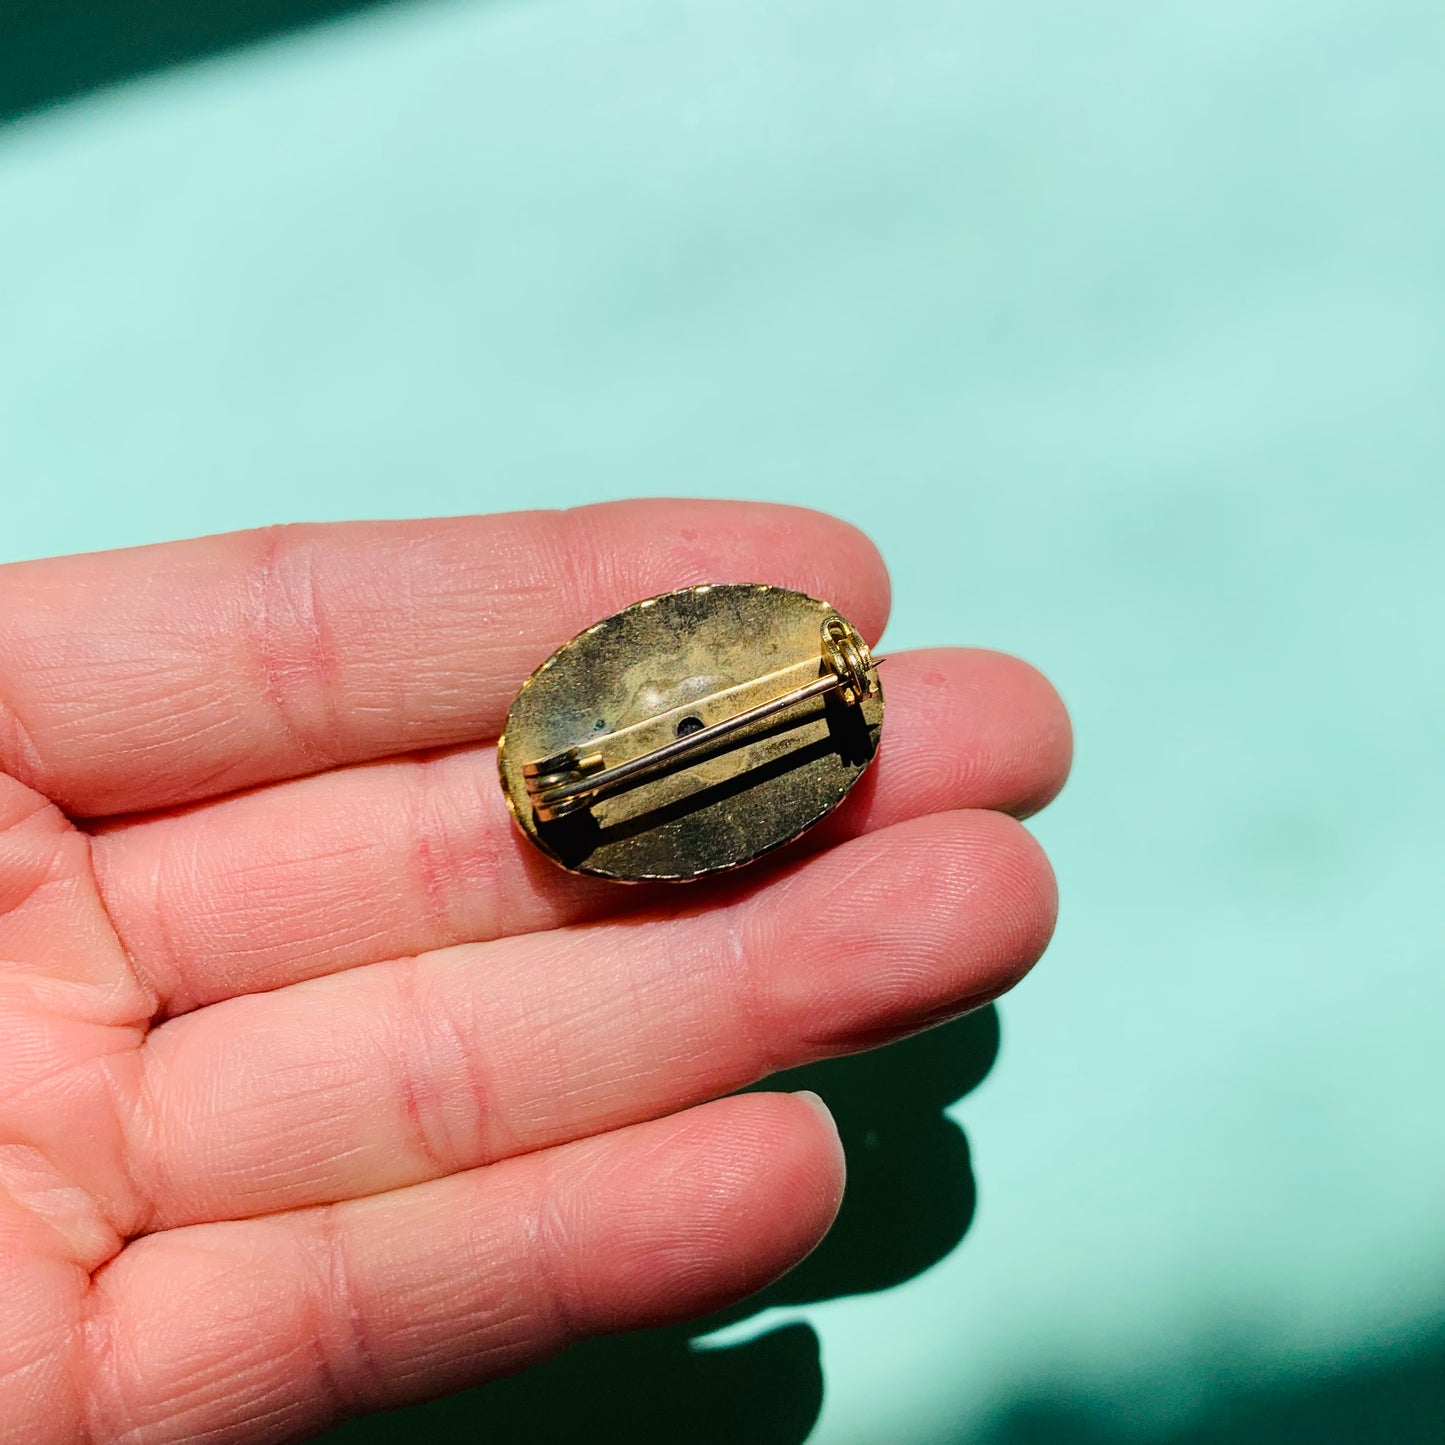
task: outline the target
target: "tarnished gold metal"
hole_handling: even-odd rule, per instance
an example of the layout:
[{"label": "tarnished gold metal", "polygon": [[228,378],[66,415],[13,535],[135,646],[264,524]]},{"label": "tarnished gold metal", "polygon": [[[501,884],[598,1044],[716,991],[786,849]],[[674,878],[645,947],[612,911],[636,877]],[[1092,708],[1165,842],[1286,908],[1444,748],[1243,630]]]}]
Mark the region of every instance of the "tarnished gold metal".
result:
[{"label": "tarnished gold metal", "polygon": [[555,862],[571,870],[626,881],[687,880],[744,864],[800,835],[839,803],[873,759],[882,727],[883,697],[875,661],[862,637],[829,604],[801,593],[766,585],[719,584],[684,589],[640,602],[593,625],[554,653],[528,678],[512,705],[498,751],[499,771],[509,807],[522,832]]}]

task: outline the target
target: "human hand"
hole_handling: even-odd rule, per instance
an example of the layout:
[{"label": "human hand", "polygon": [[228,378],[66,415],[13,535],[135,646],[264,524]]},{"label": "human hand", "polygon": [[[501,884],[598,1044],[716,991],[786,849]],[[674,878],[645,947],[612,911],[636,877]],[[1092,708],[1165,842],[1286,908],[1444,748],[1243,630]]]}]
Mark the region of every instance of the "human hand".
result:
[{"label": "human hand", "polygon": [[888,582],[871,544],[846,525],[792,508],[677,501],[449,521],[290,528],[0,568],[0,1439],[31,1445],[281,1441],[317,1433],[342,1416],[426,1397],[521,1367],[584,1335],[684,1319],[752,1292],[802,1257],[825,1232],[839,1201],[844,1165],[826,1116],[795,1095],[722,1096],[777,1069],[879,1043],[982,1004],[1014,983],[1046,945],[1055,907],[1049,866],[1017,821],[1055,794],[1069,766],[1069,725],[1050,686],[1022,662],[959,648],[890,655],[887,725],[878,760],[842,806],[778,863],[688,888],[628,889],[555,870],[513,830],[496,780],[493,740],[522,677],[578,628],[643,596],[700,581],[771,581],[829,598],[874,641],[886,617]]}]

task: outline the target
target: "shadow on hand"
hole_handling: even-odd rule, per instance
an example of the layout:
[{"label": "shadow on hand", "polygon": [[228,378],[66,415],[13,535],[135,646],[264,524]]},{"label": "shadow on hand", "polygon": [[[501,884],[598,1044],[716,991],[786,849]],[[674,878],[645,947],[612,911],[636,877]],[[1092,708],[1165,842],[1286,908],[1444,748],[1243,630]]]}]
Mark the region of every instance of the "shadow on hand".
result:
[{"label": "shadow on hand", "polygon": [[812,1089],[823,1097],[835,1114],[848,1158],[848,1187],[838,1221],[823,1244],[800,1267],[742,1305],[697,1324],[590,1342],[524,1374],[407,1410],[351,1422],[325,1438],[333,1445],[369,1445],[423,1437],[432,1445],[469,1445],[482,1437],[506,1445],[572,1445],[587,1439],[636,1445],[802,1445],[816,1421],[824,1395],[817,1337],[807,1324],[788,1324],[741,1344],[699,1349],[691,1339],[771,1306],[796,1305],[886,1288],[912,1277],[941,1259],[959,1243],[971,1222],[976,1198],[965,1135],[942,1111],[984,1079],[999,1052],[998,1014],[992,1006],[913,1038],[864,1055],[816,1064],[774,1077],[757,1087],[768,1090]]},{"label": "shadow on hand", "polygon": [[0,0],[0,124],[94,89],[369,7],[377,0],[207,0]]}]

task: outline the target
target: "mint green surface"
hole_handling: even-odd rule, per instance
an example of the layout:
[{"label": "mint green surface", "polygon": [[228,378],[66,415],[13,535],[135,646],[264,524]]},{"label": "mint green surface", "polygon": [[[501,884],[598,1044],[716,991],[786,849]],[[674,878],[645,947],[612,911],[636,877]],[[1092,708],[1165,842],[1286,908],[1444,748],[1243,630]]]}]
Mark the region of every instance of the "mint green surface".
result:
[{"label": "mint green surface", "polygon": [[[955,640],[1018,650],[1054,676],[1077,717],[1079,764],[1067,797],[1037,825],[1062,878],[1063,922],[1048,960],[1000,1009],[1003,1043],[987,1077],[948,1111],[968,1136],[979,1206],[962,1244],[904,1285],[770,1311],[712,1338],[720,1348],[801,1319],[819,1335],[825,1387],[813,1445],[979,1445],[1437,1442],[1445,1437],[1445,766],[1445,10],[1437,0],[1194,0],[1166,5],[834,0],[422,0],[162,75],[0,129],[0,556],[11,559],[292,519],[486,510],[655,493],[769,497],[833,508],[871,530],[895,570],[891,648]],[[345,1440],[587,1439],[585,1390],[639,1379],[638,1421],[589,1438],[709,1441],[681,1349],[645,1347],[509,1400],[506,1428],[489,1423],[489,1395],[343,1432]],[[801,1442],[816,1408],[804,1388],[739,1372],[759,1417],[734,1432],[741,1445]],[[902,1222],[967,1203],[924,1164],[897,1174]],[[947,1037],[989,1062],[988,1019]],[[876,1223],[880,1260],[909,1252]]]}]

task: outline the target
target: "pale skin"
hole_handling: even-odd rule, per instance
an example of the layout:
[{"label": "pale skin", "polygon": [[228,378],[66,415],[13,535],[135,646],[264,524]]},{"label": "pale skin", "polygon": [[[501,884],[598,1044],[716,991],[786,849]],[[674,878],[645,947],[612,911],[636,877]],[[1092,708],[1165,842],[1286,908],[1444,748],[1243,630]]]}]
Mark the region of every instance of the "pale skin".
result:
[{"label": "pale skin", "polygon": [[845,1165],[827,1115],[805,1096],[731,1092],[787,1066],[870,1047],[981,1005],[1015,983],[1045,948],[1056,915],[1052,873],[1021,820],[1054,796],[1069,769],[1070,727],[1055,692],[1030,666],[995,653],[956,648],[890,654],[885,739],[875,766],[837,812],[785,856],[712,884],[638,890],[563,874],[513,829],[496,782],[493,744],[517,686],[556,645],[635,599],[699,581],[769,581],[828,598],[875,643],[888,613],[888,579],[875,549],[854,528],[811,512],[749,504],[661,501],[447,521],[288,528],[0,568],[0,1441],[44,1445],[294,1441],[352,1414],[428,1397],[523,1367],[586,1335],[682,1320],[749,1294],[802,1258],[825,1233],[841,1198]]}]

